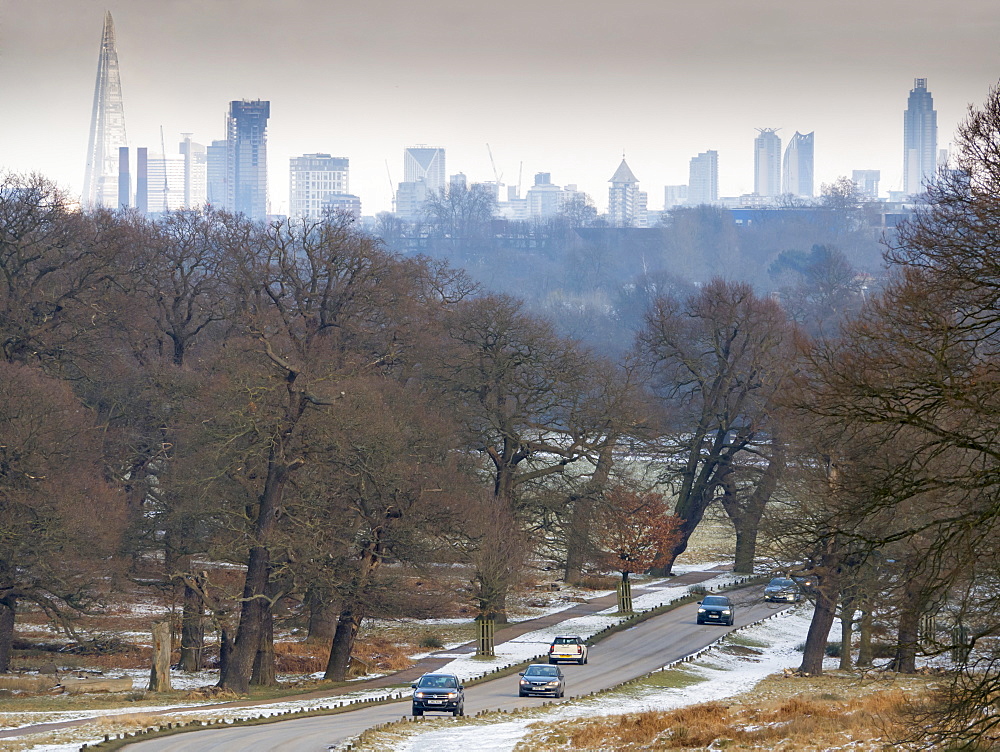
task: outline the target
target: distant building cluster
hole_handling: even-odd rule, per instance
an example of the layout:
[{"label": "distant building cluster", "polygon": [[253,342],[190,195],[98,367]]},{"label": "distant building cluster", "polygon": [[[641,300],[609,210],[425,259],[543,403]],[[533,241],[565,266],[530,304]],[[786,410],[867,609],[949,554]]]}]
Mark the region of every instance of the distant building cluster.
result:
[{"label": "distant building cluster", "polygon": [[[184,133],[175,153],[167,153],[162,132],[159,151],[128,145],[112,13],[106,13],[101,43],[82,200],[86,206],[131,207],[150,214],[208,206],[263,220],[271,215],[267,145],[269,100],[231,100],[226,112],[224,137],[205,145],[192,141],[190,133]],[[719,197],[719,152],[709,149],[690,158],[688,184],[664,186],[664,209],[705,205],[752,209],[811,201],[815,196],[815,133],[794,132],[783,152],[778,127],[759,128],[754,141],[754,193],[735,197]],[[349,158],[316,151],[289,159],[289,216],[315,220],[340,211],[361,217],[361,199],[350,192]],[[903,192],[890,198],[903,200],[919,194],[948,154],[937,150],[937,116],[925,78],[916,78],[903,117]],[[445,148],[417,145],[403,150],[403,180],[394,186],[394,215],[415,223],[425,219],[428,201],[469,187],[465,174],[447,175]],[[554,185],[549,172],[539,172],[522,198],[519,186],[508,186],[504,196],[500,180],[476,184],[494,196],[497,216],[513,220],[544,220],[589,205],[589,197],[574,184]],[[609,180],[607,224],[613,227],[648,227],[657,213],[648,208],[648,197],[624,157]],[[854,170],[851,176],[859,194],[874,200],[879,198],[879,170]]]}]

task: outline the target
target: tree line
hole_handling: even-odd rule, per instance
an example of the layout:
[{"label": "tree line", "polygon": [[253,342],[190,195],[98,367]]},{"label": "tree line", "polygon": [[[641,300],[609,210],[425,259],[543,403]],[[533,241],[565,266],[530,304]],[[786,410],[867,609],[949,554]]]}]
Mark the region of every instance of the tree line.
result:
[{"label": "tree line", "polygon": [[[842,666],[852,663],[851,627],[860,626],[858,664],[872,661],[875,634],[893,632],[891,670],[911,673],[921,652],[949,652],[958,667],[953,682],[922,711],[936,734],[990,734],[998,718],[987,701],[996,691],[996,433],[997,248],[1000,184],[1000,94],[995,90],[960,130],[958,164],[930,185],[925,204],[888,244],[889,282],[863,304],[792,307],[743,283],[716,277],[698,286],[652,285],[632,342],[613,360],[568,337],[512,296],[488,292],[441,259],[394,252],[343,216],[258,223],[221,212],[181,212],[150,220],[127,212],[81,211],[43,177],[6,175],[0,185],[0,517],[0,670],[8,670],[18,604],[33,603],[72,630],[71,612],[95,608],[109,581],[156,561],[159,586],[182,594],[181,664],[190,671],[201,667],[207,623],[220,633],[221,686],[239,692],[274,681],[274,615],[293,602],[308,615],[310,638],[330,643],[327,679],[344,679],[358,629],[366,616],[420,614],[436,601],[431,573],[421,594],[405,574],[454,563],[468,576],[463,594],[481,619],[503,619],[509,594],[529,567],[554,562],[569,582],[592,570],[668,573],[709,511],[717,508],[733,525],[736,572],[771,566],[811,578],[815,609],[801,669],[818,674],[834,617],[845,625]],[[822,246],[784,261],[825,281],[842,272],[835,254]],[[202,564],[208,559],[241,565],[241,586],[227,591]]]}]

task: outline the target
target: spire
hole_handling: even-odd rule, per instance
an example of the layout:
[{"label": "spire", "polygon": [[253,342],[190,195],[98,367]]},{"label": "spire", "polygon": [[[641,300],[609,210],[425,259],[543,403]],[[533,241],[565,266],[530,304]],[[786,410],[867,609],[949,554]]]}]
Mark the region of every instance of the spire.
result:
[{"label": "spire", "polygon": [[626,162],[623,153],[623,158],[621,163],[612,177],[608,182],[617,183],[638,183],[638,179],[634,175]]},{"label": "spire", "polygon": [[106,13],[99,57],[84,182],[83,199],[85,206],[116,206],[118,195],[118,170],[119,148],[127,145],[118,58],[116,49],[114,25],[111,12]]}]

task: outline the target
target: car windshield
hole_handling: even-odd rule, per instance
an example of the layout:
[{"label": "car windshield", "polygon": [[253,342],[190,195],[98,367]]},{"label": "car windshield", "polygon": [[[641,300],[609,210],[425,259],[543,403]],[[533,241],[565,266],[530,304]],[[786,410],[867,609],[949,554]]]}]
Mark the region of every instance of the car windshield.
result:
[{"label": "car windshield", "polygon": [[794,581],[790,579],[786,578],[775,578],[770,581],[769,586],[772,587],[787,587],[794,586]]},{"label": "car windshield", "polygon": [[556,637],[553,644],[576,644],[579,642],[579,638],[575,637]]},{"label": "car windshield", "polygon": [[702,605],[707,606],[728,606],[729,602],[727,598],[722,596],[708,596],[703,599]]},{"label": "car windshield", "polygon": [[525,675],[528,676],[538,676],[553,677],[558,676],[558,666],[540,665],[532,665],[526,670]]},{"label": "car windshield", "polygon": [[458,682],[456,677],[448,675],[426,675],[421,677],[418,683],[418,687],[423,688],[446,688],[450,689],[457,688]]}]

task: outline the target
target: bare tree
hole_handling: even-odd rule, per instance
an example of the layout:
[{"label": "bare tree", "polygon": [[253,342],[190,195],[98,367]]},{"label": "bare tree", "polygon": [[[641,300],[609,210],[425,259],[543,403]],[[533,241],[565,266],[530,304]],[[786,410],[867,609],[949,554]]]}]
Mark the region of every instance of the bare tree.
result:
[{"label": "bare tree", "polygon": [[793,366],[793,331],[780,307],[772,300],[758,298],[748,285],[715,280],[689,299],[661,298],[655,303],[638,338],[638,349],[651,370],[653,388],[663,401],[665,414],[661,451],[665,458],[663,480],[676,490],[675,514],[682,519],[682,535],[665,566],[668,572],[675,558],[685,550],[688,540],[717,494],[726,475],[738,469],[737,457],[769,442],[774,429],[768,408]]},{"label": "bare tree", "polygon": [[98,578],[113,573],[112,553],[116,550],[125,521],[123,495],[105,480],[101,459],[99,435],[90,413],[83,409],[66,384],[45,376],[36,368],[0,362],[0,539],[4,540],[0,553],[0,672],[8,672],[18,602],[32,601],[54,619],[68,626],[65,614],[94,605]]}]

